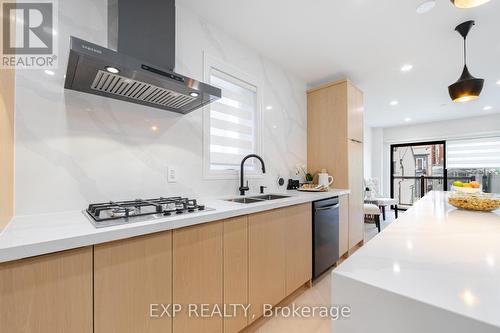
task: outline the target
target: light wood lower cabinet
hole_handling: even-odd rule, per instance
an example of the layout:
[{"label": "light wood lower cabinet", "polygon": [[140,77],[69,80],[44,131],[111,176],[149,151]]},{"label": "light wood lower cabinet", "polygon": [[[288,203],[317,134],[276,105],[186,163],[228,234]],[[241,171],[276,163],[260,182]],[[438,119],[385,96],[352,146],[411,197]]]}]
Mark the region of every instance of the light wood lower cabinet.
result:
[{"label": "light wood lower cabinet", "polygon": [[89,247],[0,264],[0,332],[11,333],[92,333],[92,248]]},{"label": "light wood lower cabinet", "polygon": [[298,205],[281,210],[286,219],[283,231],[286,237],[285,243],[286,245],[286,295],[290,295],[305,283],[311,279],[312,275],[312,208],[310,203]]},{"label": "light wood lower cabinet", "polygon": [[286,216],[282,209],[273,210],[249,215],[249,301],[251,308],[249,321],[252,322],[263,315],[263,304],[269,304],[275,305],[280,301],[286,297],[286,243],[285,231]]},{"label": "light wood lower cabinet", "polygon": [[[248,304],[248,216],[240,217],[224,220],[224,292],[224,304]],[[248,320],[242,308],[238,308],[235,318],[224,318],[224,333],[234,333],[238,332],[247,326]]]},{"label": "light wood lower cabinet", "polygon": [[168,231],[94,246],[94,271],[95,333],[134,333],[138,332],[151,333],[168,333],[172,331],[172,320],[167,316],[159,318],[162,308],[151,304],[172,304],[172,232]]},{"label": "light wood lower cabinet", "polygon": [[349,140],[348,144],[349,158],[349,187],[351,191],[349,199],[349,249],[352,248],[364,239],[364,218],[363,207],[364,203],[363,172],[363,144]]},{"label": "light wood lower cabinet", "polygon": [[[275,305],[311,279],[312,225],[311,203],[308,203],[174,230],[157,233],[29,259],[0,264],[0,332],[19,333],[185,333],[237,333],[263,314],[263,304]],[[197,319],[196,314],[202,315],[201,304],[216,305],[223,309],[223,304],[252,304],[248,318],[241,309],[235,318],[210,317]],[[162,305],[181,304],[184,309],[173,318],[164,315]]]},{"label": "light wood lower cabinet", "polygon": [[199,307],[196,312],[192,309],[191,316],[187,307],[191,304],[198,306],[205,304],[223,306],[223,222],[219,221],[175,230],[173,232],[173,304],[181,304],[185,310],[177,314],[173,321],[173,331],[177,333],[187,332],[192,333],[219,333],[223,331],[223,323],[222,318],[217,316],[209,318],[196,316],[202,314]]},{"label": "light wood lower cabinet", "polygon": [[349,195],[344,195],[339,197],[339,201],[340,205],[339,210],[339,255],[342,256],[348,252],[349,248]]}]

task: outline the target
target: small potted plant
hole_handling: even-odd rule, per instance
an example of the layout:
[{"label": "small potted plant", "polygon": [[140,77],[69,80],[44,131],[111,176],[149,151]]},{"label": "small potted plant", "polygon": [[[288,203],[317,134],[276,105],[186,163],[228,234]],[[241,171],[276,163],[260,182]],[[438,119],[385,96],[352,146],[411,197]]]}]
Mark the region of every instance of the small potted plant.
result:
[{"label": "small potted plant", "polygon": [[311,184],[312,184],[314,176],[314,175],[306,171],[306,169],[304,165],[298,165],[296,171],[296,175],[299,176],[303,176],[304,178],[306,183]]},{"label": "small potted plant", "polygon": [[307,183],[312,183],[313,181],[313,175],[311,173],[307,173],[306,172],[305,177]]}]

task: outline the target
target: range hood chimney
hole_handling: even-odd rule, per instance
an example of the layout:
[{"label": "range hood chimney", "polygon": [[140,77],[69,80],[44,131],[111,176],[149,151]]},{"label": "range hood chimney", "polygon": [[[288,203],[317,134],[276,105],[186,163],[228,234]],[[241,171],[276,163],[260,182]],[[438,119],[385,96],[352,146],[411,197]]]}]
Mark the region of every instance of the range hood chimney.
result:
[{"label": "range hood chimney", "polygon": [[220,89],[187,77],[174,72],[175,66],[175,0],[108,0],[108,49],[72,36],[70,43],[70,52],[66,76],[65,88],[144,105],[185,114],[197,109],[221,97]]}]

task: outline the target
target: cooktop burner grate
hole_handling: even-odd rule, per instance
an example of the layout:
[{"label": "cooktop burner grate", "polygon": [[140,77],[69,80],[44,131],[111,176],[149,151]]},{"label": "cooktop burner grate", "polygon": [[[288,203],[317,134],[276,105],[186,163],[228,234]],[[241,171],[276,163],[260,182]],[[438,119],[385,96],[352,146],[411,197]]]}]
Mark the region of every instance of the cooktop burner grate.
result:
[{"label": "cooktop burner grate", "polygon": [[139,199],[128,201],[112,201],[101,203],[90,204],[84,213],[97,228],[102,227],[163,218],[167,216],[177,215],[204,211],[213,210],[197,203],[197,200],[180,197],[161,197],[152,199]]}]

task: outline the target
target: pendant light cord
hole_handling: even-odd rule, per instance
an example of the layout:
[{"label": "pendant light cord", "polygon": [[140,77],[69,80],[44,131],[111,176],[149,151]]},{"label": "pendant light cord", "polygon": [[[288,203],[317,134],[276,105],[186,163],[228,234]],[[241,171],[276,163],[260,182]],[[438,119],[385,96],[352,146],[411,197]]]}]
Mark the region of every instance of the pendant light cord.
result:
[{"label": "pendant light cord", "polygon": [[467,59],[466,44],[466,37],[464,37],[464,66],[466,66]]}]

